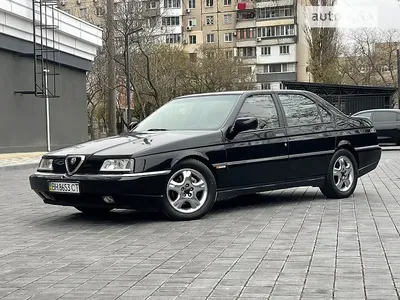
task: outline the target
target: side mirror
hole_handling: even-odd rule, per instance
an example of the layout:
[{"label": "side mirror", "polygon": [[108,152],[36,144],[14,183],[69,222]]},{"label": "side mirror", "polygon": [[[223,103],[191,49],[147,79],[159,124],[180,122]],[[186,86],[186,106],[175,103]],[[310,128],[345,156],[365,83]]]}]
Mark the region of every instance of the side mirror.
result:
[{"label": "side mirror", "polygon": [[249,117],[251,118],[241,118],[237,119],[233,127],[231,128],[230,133],[232,136],[233,137],[239,133],[245,131],[255,129],[257,129],[258,125],[258,119],[253,117]]},{"label": "side mirror", "polygon": [[136,127],[139,123],[138,121],[134,121],[130,123],[128,127],[128,130],[131,130]]}]

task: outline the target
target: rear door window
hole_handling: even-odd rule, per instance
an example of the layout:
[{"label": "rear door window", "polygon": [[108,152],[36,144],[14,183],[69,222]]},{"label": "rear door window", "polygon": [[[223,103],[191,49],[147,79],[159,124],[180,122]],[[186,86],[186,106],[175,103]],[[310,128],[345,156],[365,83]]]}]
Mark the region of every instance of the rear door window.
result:
[{"label": "rear door window", "polygon": [[383,111],[385,112],[380,111],[376,111],[374,114],[374,121],[377,122],[396,122],[397,120],[397,113],[395,112],[389,112]]}]

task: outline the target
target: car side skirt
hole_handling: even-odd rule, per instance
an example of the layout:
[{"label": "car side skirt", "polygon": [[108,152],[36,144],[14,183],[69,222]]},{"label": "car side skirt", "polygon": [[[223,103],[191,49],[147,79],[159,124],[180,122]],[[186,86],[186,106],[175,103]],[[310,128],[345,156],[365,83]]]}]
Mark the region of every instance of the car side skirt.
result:
[{"label": "car side skirt", "polygon": [[217,191],[217,197],[216,201],[219,201],[231,198],[237,196],[256,193],[288,188],[307,186],[320,187],[324,184],[325,180],[324,176],[319,177],[311,178],[302,180],[298,180],[283,182],[278,182],[278,183],[262,185],[249,187],[242,187],[235,189],[221,190]]}]

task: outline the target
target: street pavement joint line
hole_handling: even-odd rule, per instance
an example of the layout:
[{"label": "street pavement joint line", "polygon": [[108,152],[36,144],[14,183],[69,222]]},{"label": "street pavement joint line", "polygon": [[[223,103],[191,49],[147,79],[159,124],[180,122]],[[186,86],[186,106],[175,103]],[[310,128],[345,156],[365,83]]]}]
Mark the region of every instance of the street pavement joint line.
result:
[{"label": "street pavement joint line", "polygon": [[[257,217],[253,219],[251,223],[246,226],[245,227],[229,244],[229,245],[225,246],[218,256],[205,267],[204,270],[219,258],[229,247],[233,243],[241,236],[243,232],[249,228],[251,224],[259,218],[271,205],[271,203],[268,203],[267,207],[266,207],[259,213]],[[238,260],[243,256],[243,253],[221,278],[221,280],[219,280],[215,286],[219,286],[218,285],[225,276],[235,265]],[[251,213],[250,209],[248,212],[244,214],[237,220],[235,221],[237,222],[242,219],[247,215]],[[279,212],[282,207],[282,205],[279,210],[275,212],[275,214],[269,219],[272,220],[275,215]],[[221,235],[217,237],[210,243],[211,244],[221,236]],[[202,274],[200,272],[191,283],[198,277]],[[187,290],[187,286],[182,292],[181,294],[182,294]],[[213,290],[206,296],[208,297],[212,294]],[[200,252],[204,251],[207,247],[206,247]],[[252,245],[250,245],[245,249],[247,249]],[[199,252],[199,254],[195,256],[195,258],[200,254]],[[280,194],[284,192],[282,190]],[[230,228],[228,228],[224,231],[226,231]],[[267,222],[268,225],[270,221]],[[265,225],[263,229],[266,227]],[[154,291],[153,295],[156,291]],[[187,265],[186,263],[185,266]]]},{"label": "street pavement joint line", "polygon": [[[314,201],[317,194],[317,192],[316,191],[312,200],[309,200],[309,204],[305,213],[299,229],[296,235],[292,245],[283,265],[282,266],[280,271],[273,285],[269,296],[268,298],[269,300],[274,291],[279,278],[282,273],[287,262],[291,252],[296,242],[301,230],[303,227],[306,219]],[[302,195],[301,200],[307,192],[308,192],[310,188],[307,188]],[[295,208],[297,208],[299,201],[296,204]],[[285,224],[283,227],[283,229],[286,225],[286,221]],[[274,243],[276,240],[275,238]]]},{"label": "street pavement joint line", "polygon": [[[353,203],[354,207],[354,214],[356,226],[357,236],[358,243],[359,247],[359,251],[361,262],[361,268],[363,280],[364,292],[364,296],[366,300],[367,298],[366,284],[365,275],[364,261],[363,258],[361,244],[359,228],[358,222],[358,218],[355,198]],[[362,183],[362,187],[364,191],[365,201],[368,202],[367,198],[366,197],[366,192],[363,181]]]},{"label": "street pavement joint line", "polygon": [[[391,278],[397,295],[398,299],[400,299],[400,296],[391,267],[388,259],[387,256],[386,250],[382,241],[381,235],[371,206],[368,198],[368,194],[366,193],[367,200],[370,211],[372,216],[376,231],[378,235],[381,246],[385,257],[386,263],[389,269]],[[373,184],[375,188],[375,190],[379,197],[389,216],[389,218],[391,218],[389,213],[385,204],[384,203],[380,194],[376,187],[376,185],[374,181],[372,181]],[[395,228],[397,230],[396,225]]]},{"label": "street pavement joint line", "polygon": [[307,281],[308,276],[311,266],[312,260],[314,256],[316,246],[318,242],[319,235],[321,228],[326,209],[326,203],[327,199],[325,197],[324,206],[321,215],[320,221],[318,227],[315,240],[314,243],[313,249],[309,263],[305,278],[303,285],[303,287],[300,295],[300,299],[304,298],[303,297],[304,291]]}]

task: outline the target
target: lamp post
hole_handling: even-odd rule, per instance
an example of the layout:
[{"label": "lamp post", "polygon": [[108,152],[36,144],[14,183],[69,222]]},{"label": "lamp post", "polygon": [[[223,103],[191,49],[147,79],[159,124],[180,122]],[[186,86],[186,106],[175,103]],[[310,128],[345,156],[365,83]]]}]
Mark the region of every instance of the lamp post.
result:
[{"label": "lamp post", "polygon": [[141,28],[136,28],[130,31],[125,34],[125,43],[126,63],[126,90],[127,110],[127,122],[128,126],[130,125],[131,121],[131,112],[130,97],[131,99],[130,90],[130,50],[129,37],[133,34],[141,31],[143,28],[139,27]]},{"label": "lamp post", "polygon": [[400,49],[397,49],[397,104],[399,108],[400,106]]}]

